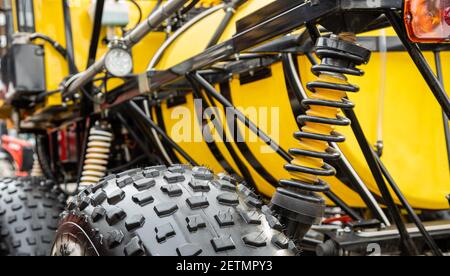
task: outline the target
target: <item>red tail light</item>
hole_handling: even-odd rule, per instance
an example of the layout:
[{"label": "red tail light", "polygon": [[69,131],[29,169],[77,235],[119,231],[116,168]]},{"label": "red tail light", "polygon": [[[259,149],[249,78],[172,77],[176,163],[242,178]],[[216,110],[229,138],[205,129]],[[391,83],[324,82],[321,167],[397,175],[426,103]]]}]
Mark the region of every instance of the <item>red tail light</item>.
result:
[{"label": "red tail light", "polygon": [[450,42],[450,0],[405,0],[405,21],[410,39],[415,42],[428,43],[433,43]]}]

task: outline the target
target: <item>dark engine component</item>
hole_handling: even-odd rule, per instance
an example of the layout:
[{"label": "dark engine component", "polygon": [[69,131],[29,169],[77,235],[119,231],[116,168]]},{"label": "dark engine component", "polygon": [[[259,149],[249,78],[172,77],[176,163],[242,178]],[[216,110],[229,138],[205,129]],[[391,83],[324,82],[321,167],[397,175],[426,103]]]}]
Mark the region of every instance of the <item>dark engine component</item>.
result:
[{"label": "dark engine component", "polygon": [[26,107],[33,101],[37,94],[44,92],[46,90],[45,73],[44,48],[40,45],[24,44],[13,44],[6,55],[2,59],[1,65],[2,69],[2,79],[7,89],[6,100],[17,107]]}]

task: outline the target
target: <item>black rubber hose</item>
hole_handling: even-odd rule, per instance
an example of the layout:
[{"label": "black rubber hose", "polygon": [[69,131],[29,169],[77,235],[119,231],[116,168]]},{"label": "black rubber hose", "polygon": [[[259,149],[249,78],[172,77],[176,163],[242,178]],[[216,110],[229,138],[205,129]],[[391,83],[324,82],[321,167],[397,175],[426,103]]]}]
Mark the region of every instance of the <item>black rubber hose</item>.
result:
[{"label": "black rubber hose", "polygon": [[60,44],[59,43],[48,36],[40,33],[35,33],[30,36],[30,41],[33,41],[39,39],[43,40],[47,42],[52,45],[53,48],[61,55],[65,58],[67,58],[67,50]]},{"label": "black rubber hose", "polygon": [[[34,41],[38,39],[40,39],[50,44],[62,57],[70,63],[72,64],[75,64],[73,60],[70,57],[66,48],[64,48],[61,44],[50,37],[46,35],[39,33],[35,33],[30,36],[30,41]],[[78,71],[78,70],[75,65],[74,65],[76,70]]]},{"label": "black rubber hose", "polygon": [[[134,27],[129,30],[124,31],[124,32],[129,33],[129,32],[134,30],[141,22],[143,17],[143,12],[141,6],[134,0],[129,0],[136,8],[138,10],[139,16],[137,21]],[[156,4],[154,11],[157,7],[158,9],[158,4]],[[153,14],[153,11],[152,12]]]}]

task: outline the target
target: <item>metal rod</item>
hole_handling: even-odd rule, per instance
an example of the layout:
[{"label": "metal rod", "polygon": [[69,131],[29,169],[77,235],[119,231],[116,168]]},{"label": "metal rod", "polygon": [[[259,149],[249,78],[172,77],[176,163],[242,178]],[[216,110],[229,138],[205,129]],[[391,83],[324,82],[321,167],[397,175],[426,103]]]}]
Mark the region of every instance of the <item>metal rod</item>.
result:
[{"label": "metal rod", "polygon": [[[131,48],[145,37],[149,33],[160,25],[174,13],[184,6],[189,0],[171,0],[149,16],[145,21],[141,23],[122,40]],[[85,71],[77,75],[68,85],[62,97],[66,97],[70,96],[94,78],[99,73],[104,69],[105,60],[106,54],[93,64]]]},{"label": "metal rod", "polygon": [[148,149],[146,140],[141,139],[144,137],[142,137],[131,127],[127,121],[124,116],[123,117],[120,111],[115,114],[121,123],[128,131],[135,140],[141,149],[144,153],[144,157],[145,156],[150,160],[154,160],[155,155]]},{"label": "metal rod", "polygon": [[78,73],[78,69],[76,68],[75,61],[75,53],[73,40],[72,25],[71,21],[70,8],[68,4],[68,0],[64,0],[62,3],[63,7],[64,23],[65,32],[66,48],[69,67],[69,72],[70,74],[74,74]]},{"label": "metal rod", "polygon": [[97,53],[98,48],[98,44],[100,40],[100,36],[102,25],[103,12],[104,8],[105,0],[97,0],[95,10],[94,22],[93,29],[91,37],[88,59],[86,67],[89,68],[95,61]]},{"label": "metal rod", "polygon": [[382,195],[383,199],[388,207],[388,210],[398,229],[400,234],[402,243],[407,254],[412,255],[417,255],[418,251],[411,237],[407,231],[400,212],[387,186],[380,168],[372,149],[367,139],[355,113],[353,109],[347,109],[343,111],[345,115],[352,123],[351,126],[360,147],[364,155],[375,180]]},{"label": "metal rod", "polygon": [[354,187],[349,186],[356,191],[372,213],[374,217],[384,224],[384,226],[389,227],[392,225],[387,216],[376,199],[367,186],[353,167],[340,148],[336,143],[331,143],[331,146],[338,151],[341,155],[340,159],[336,161],[339,167],[345,173],[349,179],[350,183],[354,185]]},{"label": "metal rod", "polygon": [[290,162],[294,159],[274,141],[262,131],[253,123],[242,113],[238,110],[224,97],[219,93],[218,93],[214,87],[197,72],[189,75],[192,79],[199,83],[205,90],[205,92],[209,94],[219,102],[227,108],[230,108],[230,111],[237,116],[238,119],[243,123],[254,133],[265,143],[269,146],[287,162]]},{"label": "metal rod", "polygon": [[207,48],[209,48],[217,44],[222,36],[224,32],[233,18],[237,8],[246,2],[248,0],[233,0],[225,6],[225,15],[221,22],[219,26],[216,30],[213,36],[208,44]]},{"label": "metal rod", "polygon": [[147,71],[154,69],[161,59],[163,54],[164,54],[168,47],[172,45],[175,40],[183,34],[194,25],[210,15],[218,11],[219,10],[224,8],[225,4],[221,4],[211,8],[207,10],[190,20],[169,37],[158,50],[153,57],[151,61],[147,67]]},{"label": "metal rod", "polygon": [[[450,131],[449,118],[443,111],[443,119],[445,136],[447,149],[447,154],[449,165],[450,168]],[[440,81],[444,87],[443,69],[442,71],[441,53],[440,50],[436,50],[435,52],[434,50],[434,55],[435,59],[437,76]]]},{"label": "metal rod", "polygon": [[381,169],[383,174],[387,181],[407,212],[409,217],[414,223],[417,227],[422,235],[425,241],[432,251],[435,256],[443,256],[442,252],[434,240],[425,228],[419,217],[417,215],[414,210],[405,197],[391,175],[387,169],[384,165],[380,158],[372,149],[372,154],[376,159]]},{"label": "metal rod", "polygon": [[209,48],[217,44],[219,41],[225,30],[233,17],[235,12],[233,8],[229,7],[227,7],[225,16],[221,22],[218,28],[213,35],[206,48]]},{"label": "metal rod", "polygon": [[184,158],[192,165],[194,166],[198,166],[198,163],[192,158],[174,141],[155,123],[149,118],[146,115],[142,109],[134,102],[129,102],[124,104],[126,109],[127,108],[136,113],[136,115],[140,116],[143,120],[149,127],[153,129],[179,153]]},{"label": "metal rod", "polygon": [[[233,167],[224,156],[223,154],[212,137],[211,141],[207,141],[204,133],[213,133],[208,124],[203,126],[203,120],[207,120],[203,116],[203,112],[194,106],[197,120],[199,127],[203,129],[202,134],[209,149],[212,154],[216,160],[227,173],[231,175],[238,175],[238,174]],[[188,79],[191,83],[194,99],[195,100],[201,100],[202,109],[207,109],[211,107],[203,96],[201,90],[197,84],[189,78]],[[212,122],[218,133],[221,133],[225,145],[227,140],[224,128],[221,123],[215,120],[210,119],[207,121]],[[217,109],[213,109],[213,114],[216,118],[220,118],[220,116],[217,112]]]},{"label": "metal rod", "polygon": [[[244,139],[239,126],[237,123],[237,117],[238,116],[234,115],[226,118],[227,127],[230,131],[233,137],[237,142],[235,144],[242,155],[248,163],[260,177],[275,187],[279,187],[279,181],[268,171],[266,167],[262,165],[260,161],[252,152],[248,146],[245,142],[238,142],[240,141],[244,141]],[[231,92],[231,87],[228,80],[220,83],[220,92],[227,100],[230,103],[234,106],[232,97]],[[227,107],[223,106],[224,110]]]},{"label": "metal rod", "polygon": [[[150,118],[165,132],[167,132],[165,124],[164,117],[161,106],[161,104],[157,99],[156,102],[153,108],[153,109],[155,113],[155,117],[154,119],[152,113],[149,114],[151,114]],[[182,162],[179,159],[176,155],[172,148],[163,141],[162,142],[160,138],[157,134],[153,129],[154,135],[156,135],[159,141],[161,141],[162,146],[169,156],[170,160],[169,164],[173,165],[174,164],[178,164]]]},{"label": "metal rod", "polygon": [[[223,140],[225,146],[230,154],[238,169],[241,174],[238,176],[240,177],[245,179],[246,183],[253,187],[256,191],[258,188],[254,181],[252,176],[247,167],[240,158],[237,154],[234,148],[232,147],[231,142],[228,141],[226,132],[225,131],[225,126],[221,122],[213,121],[215,128],[218,129],[218,132],[223,134],[222,140]],[[198,85],[189,78],[188,79],[191,83],[193,90],[194,96],[202,101],[206,108],[211,108],[213,111],[216,118],[220,118],[220,114],[218,114],[217,107],[214,101],[209,94],[205,95],[208,97],[209,103],[203,95],[203,92],[199,89]],[[215,154],[214,154],[217,160],[219,161]],[[237,172],[234,174],[238,175]]]},{"label": "metal rod", "polygon": [[354,220],[357,221],[362,221],[363,219],[360,215],[349,206],[340,198],[334,193],[332,191],[328,191],[324,193],[327,197],[346,213],[349,216]]},{"label": "metal rod", "polygon": [[129,46],[133,46],[138,43],[146,36],[160,25],[166,20],[173,14],[183,7],[190,0],[170,0],[165,4],[159,7],[156,11],[149,15],[147,19],[141,23],[126,36],[125,35],[124,41],[128,43]]},{"label": "metal rod", "polygon": [[387,11],[386,15],[400,39],[410,55],[437,100],[438,101],[447,117],[450,117],[450,99],[445,90],[443,86],[434,73],[421,51],[417,44],[414,44],[410,42],[406,34],[407,34],[403,21],[396,13],[395,11]]},{"label": "metal rod", "polygon": [[[152,134],[155,140],[156,144],[164,158],[167,162],[169,165],[173,165],[174,163],[169,155],[167,151],[163,145],[161,140],[157,133],[153,128],[152,130]],[[148,117],[152,120],[153,120],[151,111],[149,101],[150,100],[146,99],[143,101],[144,107],[144,109],[147,116]]]}]

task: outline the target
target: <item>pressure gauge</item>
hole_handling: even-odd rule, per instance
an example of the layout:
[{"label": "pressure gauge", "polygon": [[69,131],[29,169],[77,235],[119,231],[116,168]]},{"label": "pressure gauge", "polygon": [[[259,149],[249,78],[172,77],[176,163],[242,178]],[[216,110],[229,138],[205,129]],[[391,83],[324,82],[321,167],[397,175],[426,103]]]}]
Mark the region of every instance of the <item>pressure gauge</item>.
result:
[{"label": "pressure gauge", "polygon": [[111,74],[116,77],[124,77],[132,73],[133,69],[133,61],[131,53],[125,48],[118,46],[113,46],[106,55],[105,60],[105,67],[107,71]]}]

